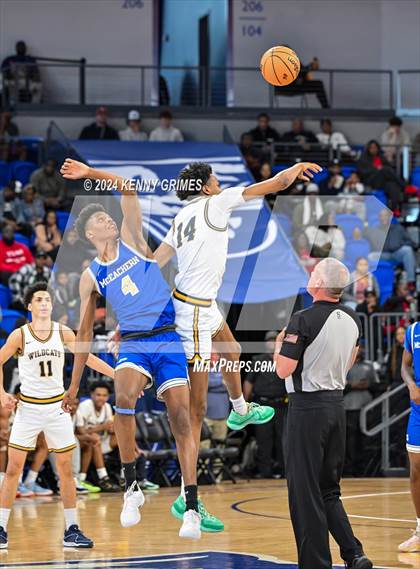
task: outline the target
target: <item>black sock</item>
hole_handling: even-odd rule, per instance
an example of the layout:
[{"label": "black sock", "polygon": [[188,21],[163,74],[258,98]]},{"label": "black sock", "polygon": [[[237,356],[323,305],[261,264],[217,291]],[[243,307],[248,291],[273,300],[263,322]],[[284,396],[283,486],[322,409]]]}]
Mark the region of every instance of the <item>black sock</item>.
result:
[{"label": "black sock", "polygon": [[136,480],[136,461],[132,461],[134,462],[127,463],[123,463],[122,466],[124,476],[125,480],[125,490],[129,490],[128,489]]},{"label": "black sock", "polygon": [[186,511],[190,510],[194,510],[198,512],[198,490],[197,485],[191,485],[189,486],[185,486],[185,489]]}]

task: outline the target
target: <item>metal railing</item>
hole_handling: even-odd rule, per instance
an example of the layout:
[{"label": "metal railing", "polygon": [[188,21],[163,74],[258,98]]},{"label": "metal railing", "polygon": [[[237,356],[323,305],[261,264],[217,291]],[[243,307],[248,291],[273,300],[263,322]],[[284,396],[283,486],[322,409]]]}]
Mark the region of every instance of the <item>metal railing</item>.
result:
[{"label": "metal railing", "polygon": [[[378,397],[361,409],[360,415],[360,427],[363,434],[369,437],[372,437],[381,434],[381,467],[383,474],[388,475],[396,474],[401,472],[401,468],[393,468],[390,464],[390,427],[403,419],[410,411],[410,407],[397,414],[391,413],[391,398],[403,390],[408,389],[404,383]],[[380,422],[372,427],[368,427],[368,415],[380,408],[381,417]]]},{"label": "metal railing", "polygon": [[[42,102],[53,104],[69,103],[76,104],[129,104],[158,106],[159,105],[208,107],[225,105],[238,108],[275,108],[283,96],[275,94],[275,88],[264,81],[258,68],[254,67],[159,66],[141,65],[88,64],[84,58],[77,60],[46,58],[37,58],[36,63],[30,65],[42,71]],[[391,109],[393,105],[393,71],[373,69],[326,69],[313,72],[314,80],[323,82],[329,105],[336,108],[359,109]],[[3,84],[6,95],[6,103],[10,104],[10,94],[17,104],[20,96],[14,85],[9,93],[10,73],[25,75],[25,64],[15,63],[8,69],[3,70]],[[304,95],[309,82],[299,83],[299,90],[295,95]],[[286,99],[289,106],[294,83],[290,88]]]},{"label": "metal railing", "polygon": [[397,90],[397,114],[403,116],[420,116],[420,69],[415,70],[398,70],[396,80]]},{"label": "metal railing", "polygon": [[376,361],[382,364],[386,356],[390,353],[393,343],[393,337],[397,328],[401,326],[406,327],[411,323],[420,319],[420,312],[414,312],[384,313],[374,313],[369,316],[369,342],[370,348],[369,357],[372,361]]}]

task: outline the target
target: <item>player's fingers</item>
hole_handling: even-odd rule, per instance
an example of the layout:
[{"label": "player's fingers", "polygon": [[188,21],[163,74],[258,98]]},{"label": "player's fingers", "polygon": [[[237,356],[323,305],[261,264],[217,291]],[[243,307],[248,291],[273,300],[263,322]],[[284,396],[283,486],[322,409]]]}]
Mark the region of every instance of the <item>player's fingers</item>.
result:
[{"label": "player's fingers", "polygon": [[311,179],[306,176],[302,174],[299,178],[300,179],[304,181],[311,181],[309,180]]},{"label": "player's fingers", "polygon": [[316,172],[320,172],[322,171],[322,167],[320,165],[313,163],[312,162],[309,166],[309,169]]}]

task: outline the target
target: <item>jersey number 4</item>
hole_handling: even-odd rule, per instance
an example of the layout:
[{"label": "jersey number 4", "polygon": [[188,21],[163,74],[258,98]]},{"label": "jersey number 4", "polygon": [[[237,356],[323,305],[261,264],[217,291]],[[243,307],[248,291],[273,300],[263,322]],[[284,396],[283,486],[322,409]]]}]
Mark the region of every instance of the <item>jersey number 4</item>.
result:
[{"label": "jersey number 4", "polygon": [[187,241],[191,241],[194,239],[196,230],[195,223],[196,219],[194,215],[189,221],[183,230],[183,222],[178,225],[176,233],[177,237],[177,248],[181,247],[183,244],[183,239],[186,239]]},{"label": "jersey number 4", "polygon": [[139,293],[139,290],[136,284],[134,283],[129,275],[127,275],[122,278],[121,285],[121,289],[124,295],[129,295],[134,296]]},{"label": "jersey number 4", "polygon": [[39,362],[40,370],[40,377],[50,377],[53,375],[52,370],[52,364],[51,360],[47,360],[49,361],[41,361]]}]

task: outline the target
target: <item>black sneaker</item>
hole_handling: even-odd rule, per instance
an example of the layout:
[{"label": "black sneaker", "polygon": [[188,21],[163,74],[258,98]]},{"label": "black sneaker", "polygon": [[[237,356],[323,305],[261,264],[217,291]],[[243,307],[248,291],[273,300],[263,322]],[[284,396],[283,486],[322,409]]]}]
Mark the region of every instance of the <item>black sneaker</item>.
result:
[{"label": "black sneaker", "polygon": [[108,492],[112,493],[119,492],[121,491],[120,487],[112,482],[109,478],[110,477],[106,477],[100,480],[99,479],[98,485],[101,489],[104,492]]},{"label": "black sneaker", "polygon": [[63,547],[89,548],[93,548],[93,541],[85,536],[79,528],[78,525],[73,524],[64,532]]},{"label": "black sneaker", "polygon": [[7,533],[3,527],[4,526],[0,526],[0,549],[6,549],[8,546],[8,538]]},{"label": "black sneaker", "polygon": [[372,561],[368,559],[365,555],[361,555],[356,557],[350,562],[346,562],[345,564],[345,568],[348,569],[373,569],[373,565]]}]

